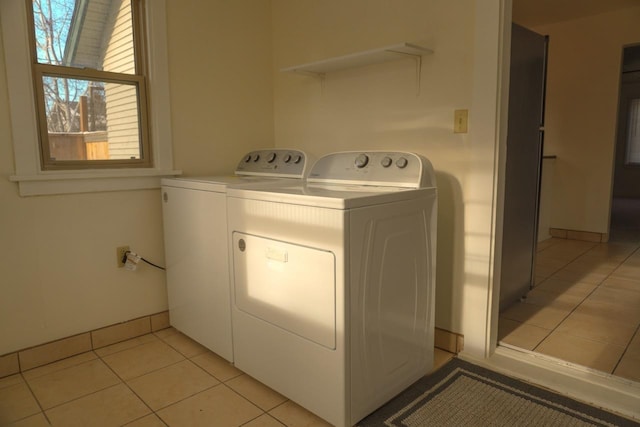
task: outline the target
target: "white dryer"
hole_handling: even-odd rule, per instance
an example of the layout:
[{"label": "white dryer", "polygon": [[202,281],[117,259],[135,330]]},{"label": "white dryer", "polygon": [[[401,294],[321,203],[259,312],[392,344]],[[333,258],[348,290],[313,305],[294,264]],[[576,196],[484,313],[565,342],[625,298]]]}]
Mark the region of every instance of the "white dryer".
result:
[{"label": "white dryer", "polygon": [[235,364],[239,368],[336,426],[351,426],[386,402],[428,372],[433,364],[436,221],[437,198],[433,168],[427,159],[408,152],[347,152],[327,155],[316,162],[307,180],[271,188],[258,184],[228,190],[227,199],[234,291],[232,308]]},{"label": "white dryer", "polygon": [[229,263],[228,258],[226,190],[232,186],[258,182],[270,185],[305,178],[310,162],[302,151],[277,149],[273,150],[260,150],[245,154],[238,164],[234,175],[226,176],[171,178],[162,179],[163,219],[166,268],[170,322],[176,329],[228,360],[233,361],[230,301]]}]

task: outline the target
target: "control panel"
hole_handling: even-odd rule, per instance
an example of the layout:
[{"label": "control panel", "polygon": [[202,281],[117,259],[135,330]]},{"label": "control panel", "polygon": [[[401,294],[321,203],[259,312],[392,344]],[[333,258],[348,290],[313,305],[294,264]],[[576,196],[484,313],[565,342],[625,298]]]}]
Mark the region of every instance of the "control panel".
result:
[{"label": "control panel", "polygon": [[432,165],[425,157],[409,152],[369,151],[371,152],[343,152],[333,153],[322,157],[314,165],[309,174],[308,181],[313,182],[372,185],[384,185],[416,188],[421,187],[435,187],[435,179]]},{"label": "control panel", "polygon": [[237,165],[235,173],[238,175],[251,175],[299,178],[304,178],[310,165],[310,161],[305,153],[299,150],[283,149],[266,149],[253,151],[245,155]]}]

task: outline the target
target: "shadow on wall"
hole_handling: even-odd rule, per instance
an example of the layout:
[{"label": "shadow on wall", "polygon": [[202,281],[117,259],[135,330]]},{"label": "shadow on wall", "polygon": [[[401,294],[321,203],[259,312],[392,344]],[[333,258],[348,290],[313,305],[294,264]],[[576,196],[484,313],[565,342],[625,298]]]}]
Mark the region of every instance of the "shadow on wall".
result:
[{"label": "shadow on wall", "polygon": [[457,312],[461,306],[462,288],[464,281],[464,207],[461,187],[459,181],[452,175],[436,170],[436,178],[438,190],[437,250],[436,283],[436,327],[461,334],[461,314]]}]

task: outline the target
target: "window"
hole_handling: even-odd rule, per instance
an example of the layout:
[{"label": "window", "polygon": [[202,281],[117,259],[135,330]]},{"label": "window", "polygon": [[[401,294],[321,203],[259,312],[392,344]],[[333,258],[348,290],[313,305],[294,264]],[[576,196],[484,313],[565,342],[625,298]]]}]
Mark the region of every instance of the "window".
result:
[{"label": "window", "polygon": [[[172,170],[171,126],[166,29],[166,0],[0,0],[0,15],[8,85],[13,145],[16,171],[9,179],[18,183],[21,196],[31,195],[158,188],[160,184],[160,177],[178,175],[179,171]],[[37,24],[38,12],[55,22]],[[48,30],[50,47],[39,31]],[[142,34],[147,42],[146,50],[142,48]],[[105,18],[96,20],[95,15]]]},{"label": "window", "polygon": [[26,0],[28,4],[32,48],[33,74],[37,106],[42,166],[44,170],[124,166],[147,166],[150,162],[146,116],[146,83],[144,73],[139,0]]},{"label": "window", "polygon": [[640,165],[640,98],[629,99],[627,123],[626,148],[625,164]]}]

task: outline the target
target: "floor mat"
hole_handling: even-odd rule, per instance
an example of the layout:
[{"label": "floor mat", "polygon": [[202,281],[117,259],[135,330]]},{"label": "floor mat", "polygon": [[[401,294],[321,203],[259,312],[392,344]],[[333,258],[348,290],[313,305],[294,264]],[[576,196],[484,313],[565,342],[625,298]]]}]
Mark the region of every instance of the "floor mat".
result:
[{"label": "floor mat", "polygon": [[436,426],[440,427],[449,426],[563,426],[640,426],[637,422],[616,415],[458,359],[454,359],[433,374],[420,380],[391,401],[358,423],[359,427],[397,426],[416,427]]}]

